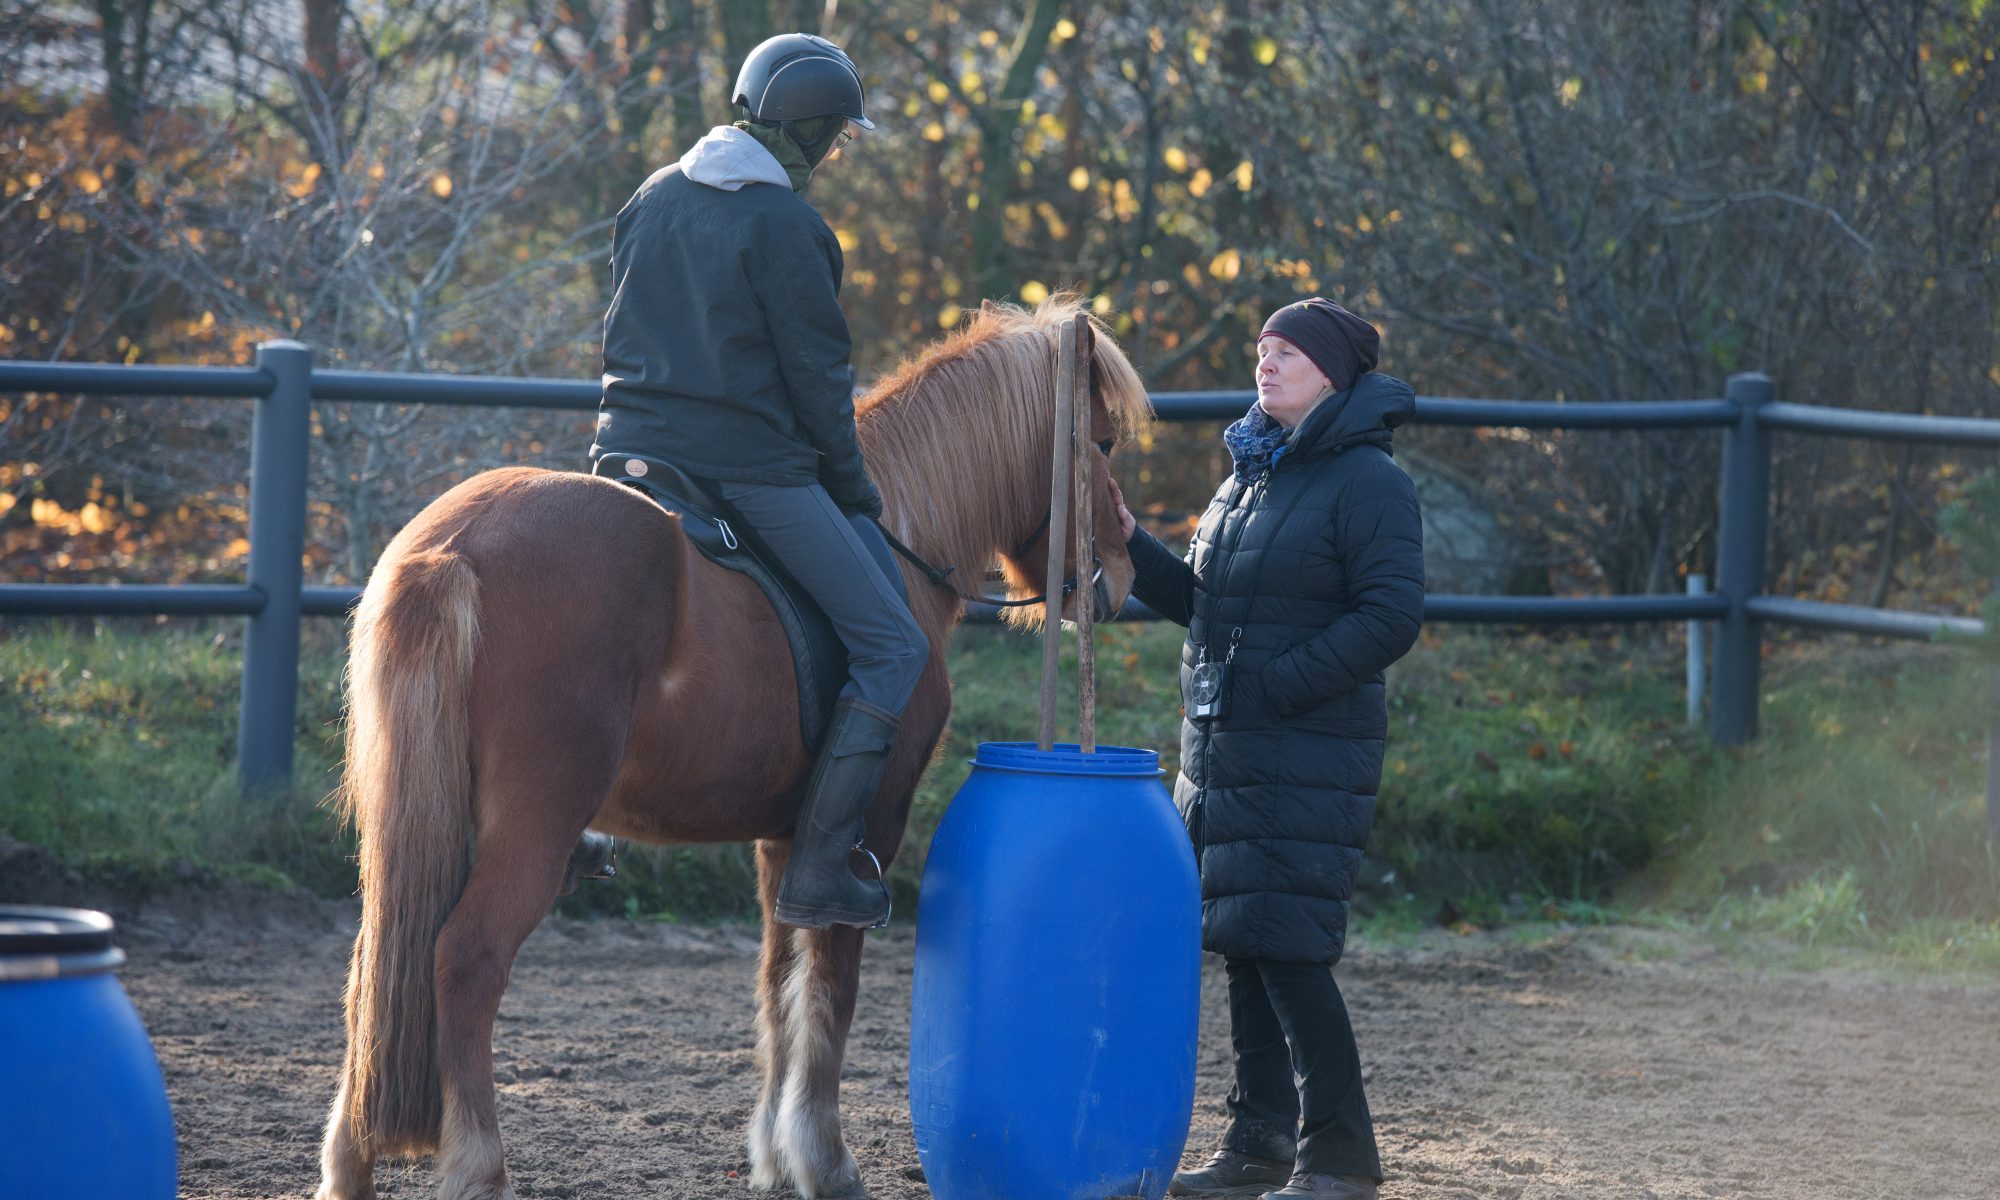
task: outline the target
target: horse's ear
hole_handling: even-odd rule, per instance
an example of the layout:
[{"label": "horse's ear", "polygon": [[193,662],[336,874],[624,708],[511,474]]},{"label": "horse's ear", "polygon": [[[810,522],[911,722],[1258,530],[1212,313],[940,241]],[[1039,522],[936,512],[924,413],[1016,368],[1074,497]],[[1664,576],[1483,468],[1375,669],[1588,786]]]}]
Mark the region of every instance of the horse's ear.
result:
[{"label": "horse's ear", "polygon": [[980,312],[982,316],[991,314],[995,311],[997,306],[988,298],[982,298],[980,304]]}]

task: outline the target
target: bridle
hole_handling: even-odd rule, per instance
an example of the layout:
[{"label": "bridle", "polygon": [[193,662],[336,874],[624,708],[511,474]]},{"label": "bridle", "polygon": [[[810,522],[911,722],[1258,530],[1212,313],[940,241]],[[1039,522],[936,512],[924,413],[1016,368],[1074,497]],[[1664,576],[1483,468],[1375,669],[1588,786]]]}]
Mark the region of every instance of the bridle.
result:
[{"label": "bridle", "polygon": [[[919,569],[931,584],[950,593],[962,601],[1002,608],[1024,607],[1047,602],[1047,593],[1019,600],[996,600],[984,595],[972,595],[958,589],[949,581],[957,569],[956,564],[940,568],[929,563],[897,538],[878,519],[877,524],[891,548]],[[1053,514],[1051,510],[1045,512],[1040,522],[1007,557],[1021,559],[1028,549],[1048,531],[1052,523]],[[1089,583],[1094,591],[1102,592],[1103,565],[1094,552],[1092,558],[1093,573]],[[1065,600],[1078,589],[1080,583],[1073,573],[1062,585],[1061,594]],[[1102,439],[1095,444],[1108,461],[1115,446],[1115,439]]]}]

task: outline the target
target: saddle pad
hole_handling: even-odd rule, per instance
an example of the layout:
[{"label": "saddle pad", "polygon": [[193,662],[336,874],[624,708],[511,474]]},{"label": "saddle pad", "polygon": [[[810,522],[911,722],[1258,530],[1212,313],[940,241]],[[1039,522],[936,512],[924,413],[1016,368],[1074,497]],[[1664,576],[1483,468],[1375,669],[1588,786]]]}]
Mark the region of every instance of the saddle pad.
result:
[{"label": "saddle pad", "polygon": [[[654,459],[608,454],[598,460],[593,472],[634,488],[667,512],[677,515],[689,540],[711,563],[750,576],[760,587],[773,607],[791,648],[798,685],[801,738],[809,751],[817,751],[835,702],[847,679],[847,654],[828,618],[794,582],[772,567],[728,519],[714,515],[723,507],[684,474]],[[644,474],[626,473],[630,462],[644,465]]]}]

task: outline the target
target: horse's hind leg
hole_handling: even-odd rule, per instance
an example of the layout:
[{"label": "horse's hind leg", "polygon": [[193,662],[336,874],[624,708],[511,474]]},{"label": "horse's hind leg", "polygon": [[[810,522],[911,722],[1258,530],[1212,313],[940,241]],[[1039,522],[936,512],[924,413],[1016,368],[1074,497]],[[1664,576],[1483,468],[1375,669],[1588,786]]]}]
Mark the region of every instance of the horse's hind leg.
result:
[{"label": "horse's hind leg", "polygon": [[[548,911],[559,889],[570,850],[609,790],[617,755],[606,737],[563,736],[552,730],[512,745],[531,748],[537,757],[514,754],[501,770],[481,770],[474,800],[479,832],[472,875],[437,941],[436,972],[439,1070],[443,1094],[443,1121],[437,1163],[439,1200],[513,1200],[498,1130],[492,1064],[492,1034],[502,994],[519,948]],[[608,743],[601,754],[579,753],[581,748],[602,740]]]},{"label": "horse's hind leg", "polygon": [[778,1149],[797,1189],[806,1200],[867,1197],[856,1163],[843,1138],[838,1107],[841,1070],[856,997],[864,931],[856,927],[836,926],[795,935],[803,947],[786,980],[787,1058],[776,1126]]},{"label": "horse's hind leg", "polygon": [[747,1140],[751,1166],[751,1187],[760,1190],[774,1189],[787,1181],[788,1174],[778,1147],[777,1123],[790,1053],[790,1018],[786,1008],[790,998],[786,982],[799,959],[801,931],[773,920],[776,890],[789,858],[790,841],[766,841],[756,843],[761,905],[764,919],[762,951],[757,982],[757,1054],[762,1080],[759,1100],[752,1118]]},{"label": "horse's hind leg", "polygon": [[351,1116],[350,1093],[351,1081],[347,1072],[343,1072],[342,1082],[334,1102],[322,1150],[322,1181],[314,1200],[377,1200],[372,1182],[374,1156],[364,1151]]}]

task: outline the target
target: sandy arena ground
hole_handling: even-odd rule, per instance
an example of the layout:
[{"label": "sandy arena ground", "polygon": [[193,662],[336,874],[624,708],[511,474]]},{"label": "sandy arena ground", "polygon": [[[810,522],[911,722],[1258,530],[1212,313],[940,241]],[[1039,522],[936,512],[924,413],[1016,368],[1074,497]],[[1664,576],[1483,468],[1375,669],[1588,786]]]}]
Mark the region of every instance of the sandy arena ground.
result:
[{"label": "sandy arena ground", "polygon": [[[1722,960],[1683,940],[1652,947],[1638,932],[1591,931],[1520,946],[1494,935],[1425,939],[1420,948],[1357,947],[1338,972],[1356,1020],[1392,1198],[1559,1197],[1982,1198],[2000,1197],[2000,982],[1893,981],[1853,971],[1769,972]],[[751,930],[551,920],[525,946],[496,1036],[502,1125],[520,1197],[598,1200],[749,1196],[741,1137],[755,1098],[751,985],[756,949]],[[317,1139],[342,1046],[339,1002],[353,909],[298,905],[257,919],[198,923],[140,912],[122,926],[131,960],[121,977],[144,1017],[167,1075],[180,1135],[184,1198],[308,1197],[316,1183]],[[845,1126],[867,1183],[880,1200],[925,1198],[904,1092],[913,939],[909,925],[871,938],[844,1085]],[[1200,1159],[1219,1134],[1228,1063],[1223,977],[1212,959],[1205,980],[1199,1094],[1187,1159]],[[377,1170],[384,1200],[418,1200],[436,1194],[427,1163]]]}]

